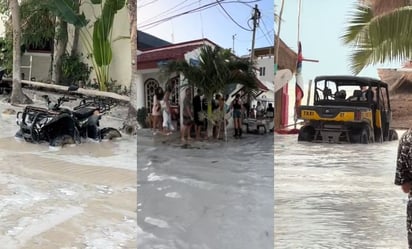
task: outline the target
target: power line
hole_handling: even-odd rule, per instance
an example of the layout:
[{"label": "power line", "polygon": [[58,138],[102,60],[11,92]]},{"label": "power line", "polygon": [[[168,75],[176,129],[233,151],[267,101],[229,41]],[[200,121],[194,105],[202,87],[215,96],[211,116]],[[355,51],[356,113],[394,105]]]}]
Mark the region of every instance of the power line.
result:
[{"label": "power line", "polygon": [[226,14],[232,21],[233,22],[239,27],[244,30],[249,31],[253,31],[250,29],[248,29],[242,26],[235,20],[233,18],[226,10],[218,0],[216,0],[216,1]]},{"label": "power line", "polygon": [[[139,28],[143,28],[152,27],[156,26],[166,21],[185,15],[196,12],[213,7],[217,5],[217,3],[210,3],[201,6],[184,12],[171,16],[161,19],[157,21],[151,22],[151,23],[139,26]],[[224,0],[219,0],[222,1],[226,1]]]},{"label": "power line", "polygon": [[141,6],[136,7],[138,8],[142,8],[154,3],[158,1],[159,0],[153,0],[149,2],[141,5]]},{"label": "power line", "polygon": [[[139,24],[141,25],[145,25],[145,23],[150,22],[157,19],[163,17],[161,16],[166,16],[166,14],[171,14],[175,13],[180,10],[185,9],[185,8],[196,4],[196,2],[193,2],[183,6],[180,5],[182,5],[189,0],[184,0],[184,1],[179,3],[173,7],[157,14],[157,15],[144,21]],[[176,8],[176,7],[181,7],[177,9]],[[159,0],[154,0],[157,1]]]},{"label": "power line", "polygon": [[[262,23],[265,29],[266,33],[265,34],[265,38],[267,33],[268,34],[269,34],[273,31],[269,31],[262,17],[261,21],[262,19]],[[272,39],[269,38],[268,42],[274,44],[274,40],[272,43]],[[260,25],[259,27],[263,33],[265,32],[261,29]]]},{"label": "power line", "polygon": [[262,32],[264,34],[263,37],[265,37],[269,44],[273,44],[274,46],[274,42],[269,38],[268,37],[267,35],[271,33],[271,31],[269,31],[266,33],[265,34],[263,30],[259,25],[259,28]]},{"label": "power line", "polygon": [[[147,28],[151,28],[156,26],[160,24],[175,18],[185,15],[198,12],[216,6],[220,3],[226,4],[233,3],[245,3],[243,4],[250,3],[258,2],[261,0],[243,1],[234,1],[218,0],[218,1],[206,4],[177,14],[167,17],[145,24],[147,22],[154,19],[159,17],[159,15],[153,18],[151,18],[142,22],[143,23],[138,24],[138,28],[142,29]],[[179,9],[195,4],[195,2],[190,4],[189,4]],[[168,9],[168,10],[161,13],[162,14],[169,12],[172,9]]]}]

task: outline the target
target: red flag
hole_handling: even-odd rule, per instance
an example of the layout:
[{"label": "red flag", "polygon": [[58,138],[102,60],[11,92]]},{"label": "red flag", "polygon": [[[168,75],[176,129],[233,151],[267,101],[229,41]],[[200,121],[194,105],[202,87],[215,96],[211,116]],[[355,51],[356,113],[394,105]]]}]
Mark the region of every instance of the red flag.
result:
[{"label": "red flag", "polygon": [[299,41],[298,48],[298,53],[296,71],[296,81],[295,92],[296,100],[295,105],[296,107],[300,106],[301,102],[302,99],[304,95],[303,88],[303,80],[301,72],[302,70],[302,63],[303,59],[302,52],[302,47],[300,42]]},{"label": "red flag", "polygon": [[302,49],[301,43],[299,40],[298,47],[297,63],[296,68],[296,76],[295,95],[295,121],[297,118],[297,110],[300,105],[304,95],[303,86],[303,80],[301,72],[302,70],[302,60],[303,62]]}]

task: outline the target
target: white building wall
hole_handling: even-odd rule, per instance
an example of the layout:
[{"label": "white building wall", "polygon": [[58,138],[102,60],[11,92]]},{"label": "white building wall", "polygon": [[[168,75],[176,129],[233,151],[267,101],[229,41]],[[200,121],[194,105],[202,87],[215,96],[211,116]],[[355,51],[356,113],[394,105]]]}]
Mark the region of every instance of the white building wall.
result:
[{"label": "white building wall", "polygon": [[259,75],[259,72],[257,72],[257,76],[258,76],[260,80],[273,82],[274,78],[274,57],[270,57],[268,56],[266,57],[259,57],[256,61],[256,68],[265,68],[265,74],[263,75]]},{"label": "white building wall", "polygon": [[[114,20],[112,35],[112,51],[113,57],[110,66],[110,78],[116,81],[118,84],[129,87],[131,80],[131,44],[130,39],[128,9],[125,7],[116,13]],[[91,35],[93,32],[93,24],[96,16],[100,16],[101,9],[99,5],[94,5],[87,3],[82,5],[81,9],[85,14],[87,19],[91,19],[89,26],[88,27]],[[92,62],[86,58],[89,53],[84,43],[87,39],[91,39],[91,36],[82,34],[79,41],[79,52],[83,54],[86,62],[91,66],[93,66]],[[73,27],[70,27],[69,44],[72,44],[72,39],[74,31]],[[91,74],[90,79],[96,78],[94,69]]]},{"label": "white building wall", "polygon": [[31,80],[31,78],[35,78],[34,82],[35,81],[46,82],[50,81],[51,54],[48,53],[25,52],[27,53],[22,54],[21,71],[24,75],[24,80]]}]

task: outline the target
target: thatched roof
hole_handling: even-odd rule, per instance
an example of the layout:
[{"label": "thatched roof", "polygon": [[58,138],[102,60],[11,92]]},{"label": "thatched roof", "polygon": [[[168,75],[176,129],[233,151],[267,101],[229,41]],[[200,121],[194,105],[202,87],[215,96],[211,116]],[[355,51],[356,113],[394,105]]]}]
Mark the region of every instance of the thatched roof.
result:
[{"label": "thatched roof", "polygon": [[372,7],[374,15],[379,15],[394,10],[394,9],[409,5],[409,0],[361,0],[360,2]]},{"label": "thatched roof", "polygon": [[403,68],[399,69],[378,69],[378,75],[381,80],[389,84],[389,91],[394,94],[399,93],[412,93],[412,68]]},{"label": "thatched roof", "polygon": [[[286,45],[282,40],[283,39],[278,39],[280,40],[279,45],[279,53],[278,68],[279,70],[284,69],[290,69],[293,73],[296,69],[297,55],[297,53],[295,52]],[[276,61],[276,51],[274,60]],[[275,37],[275,42],[276,40],[276,35]],[[276,48],[276,43],[275,46]]]}]

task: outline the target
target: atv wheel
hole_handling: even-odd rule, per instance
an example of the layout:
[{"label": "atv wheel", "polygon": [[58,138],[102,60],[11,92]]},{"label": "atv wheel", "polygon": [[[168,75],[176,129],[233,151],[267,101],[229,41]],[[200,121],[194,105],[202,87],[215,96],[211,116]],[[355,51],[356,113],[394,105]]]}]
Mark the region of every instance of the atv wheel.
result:
[{"label": "atv wheel", "polygon": [[299,130],[298,141],[306,141],[310,142],[313,141],[315,133],[315,131],[313,127],[311,126],[304,126]]},{"label": "atv wheel", "polygon": [[110,140],[121,137],[121,134],[117,129],[113,128],[104,128],[100,131],[101,137],[101,139],[106,140]]},{"label": "atv wheel", "polygon": [[74,144],[76,143],[72,136],[66,134],[64,135],[58,136],[51,140],[49,144],[50,146],[55,147],[60,147],[66,144]]}]

